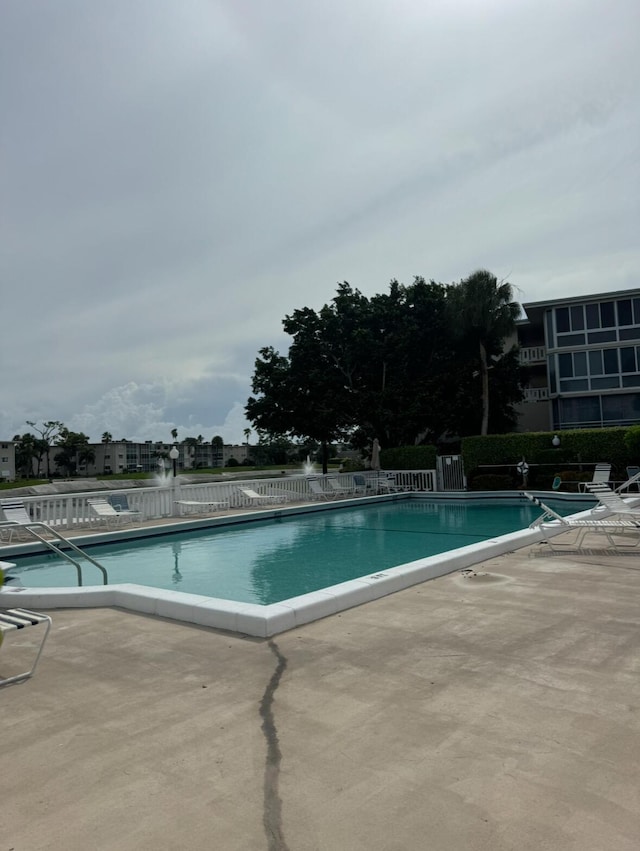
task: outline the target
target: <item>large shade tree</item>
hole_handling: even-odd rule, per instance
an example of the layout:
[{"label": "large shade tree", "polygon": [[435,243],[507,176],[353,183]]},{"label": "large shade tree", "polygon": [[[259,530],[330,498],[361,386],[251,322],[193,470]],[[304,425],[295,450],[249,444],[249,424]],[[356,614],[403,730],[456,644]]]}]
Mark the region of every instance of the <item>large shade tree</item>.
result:
[{"label": "large shade tree", "polygon": [[[434,441],[445,433],[466,434],[477,433],[482,421],[473,415],[481,410],[482,386],[474,375],[479,375],[478,344],[473,323],[468,323],[469,334],[457,333],[462,321],[453,303],[468,309],[456,287],[447,287],[417,276],[409,287],[392,280],[388,292],[368,298],[345,283],[341,284],[334,299],[317,312],[308,307],[295,311],[283,321],[284,330],[293,337],[287,356],[270,347],[262,348],[256,361],[252,387],[254,395],[247,402],[246,415],[259,432],[318,441],[325,449],[331,442],[347,438],[362,448],[377,436],[384,447]],[[492,393],[495,414],[491,421],[497,431],[504,430],[512,423],[512,402],[520,398],[519,375],[505,360],[499,393]],[[486,356],[499,351],[502,327],[494,322],[488,335],[480,337]]]}]

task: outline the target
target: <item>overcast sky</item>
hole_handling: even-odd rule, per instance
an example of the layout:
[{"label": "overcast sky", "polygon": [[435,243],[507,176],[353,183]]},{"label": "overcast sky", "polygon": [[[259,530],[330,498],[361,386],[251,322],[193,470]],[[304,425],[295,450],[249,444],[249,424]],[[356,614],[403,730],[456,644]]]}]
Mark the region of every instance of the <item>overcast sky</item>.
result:
[{"label": "overcast sky", "polygon": [[28,430],[25,421],[56,419],[98,441],[105,430],[116,438],[169,440],[174,426],[180,437],[221,434],[227,443],[241,441],[255,356],[264,344],[287,351],[281,320],[296,308],[328,303],[343,279],[367,295],[385,292],[392,277],[409,284],[416,274],[448,284],[483,266],[516,286],[518,302],[639,287],[640,7],[637,0],[126,0],[3,0],[0,4],[0,367],[0,439]]}]

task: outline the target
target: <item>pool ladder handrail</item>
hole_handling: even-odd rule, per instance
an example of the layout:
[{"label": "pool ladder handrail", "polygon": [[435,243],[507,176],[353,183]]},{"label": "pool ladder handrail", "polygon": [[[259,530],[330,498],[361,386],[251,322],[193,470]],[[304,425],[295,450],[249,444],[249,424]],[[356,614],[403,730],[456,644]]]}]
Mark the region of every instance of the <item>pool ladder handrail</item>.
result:
[{"label": "pool ladder handrail", "polygon": [[82,569],[81,565],[73,558],[62,550],[61,547],[46,538],[32,527],[40,527],[56,537],[60,543],[66,545],[81,556],[85,558],[101,571],[104,585],[108,585],[108,577],[106,569],[98,562],[52,527],[41,521],[35,521],[28,523],[24,523],[17,521],[1,521],[0,528],[18,527],[24,529],[50,549],[61,556],[74,565],[77,571],[79,587],[83,586]]}]

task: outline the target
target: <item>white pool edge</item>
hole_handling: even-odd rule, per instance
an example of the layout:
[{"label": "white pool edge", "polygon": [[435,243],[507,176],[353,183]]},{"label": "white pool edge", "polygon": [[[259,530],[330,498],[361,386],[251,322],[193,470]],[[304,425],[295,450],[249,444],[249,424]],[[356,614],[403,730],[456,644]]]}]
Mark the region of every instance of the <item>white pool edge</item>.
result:
[{"label": "white pool edge", "polygon": [[387,569],[303,595],[265,606],[131,584],[69,588],[19,588],[5,587],[0,593],[0,607],[43,609],[113,607],[262,638],[266,638],[356,606],[540,541],[540,530],[525,529],[451,551]]}]

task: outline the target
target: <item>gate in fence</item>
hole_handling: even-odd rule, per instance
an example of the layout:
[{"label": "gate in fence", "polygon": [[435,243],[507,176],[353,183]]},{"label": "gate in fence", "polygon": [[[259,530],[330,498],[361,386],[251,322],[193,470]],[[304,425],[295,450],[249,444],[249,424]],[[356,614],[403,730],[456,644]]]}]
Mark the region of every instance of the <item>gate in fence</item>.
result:
[{"label": "gate in fence", "polygon": [[437,487],[439,491],[462,491],[466,490],[466,479],[464,474],[464,470],[462,456],[458,455],[436,456]]}]

